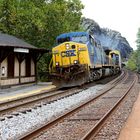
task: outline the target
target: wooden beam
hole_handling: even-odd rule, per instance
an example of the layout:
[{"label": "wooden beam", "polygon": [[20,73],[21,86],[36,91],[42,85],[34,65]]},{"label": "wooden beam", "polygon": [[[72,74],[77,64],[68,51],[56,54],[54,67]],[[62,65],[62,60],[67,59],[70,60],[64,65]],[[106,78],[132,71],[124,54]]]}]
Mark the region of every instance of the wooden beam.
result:
[{"label": "wooden beam", "polygon": [[0,51],[0,62],[1,62],[14,50],[10,49],[7,49],[1,48]]},{"label": "wooden beam", "polygon": [[24,53],[15,53],[19,63],[19,84],[21,84],[21,65],[22,61],[26,58],[26,54]]}]

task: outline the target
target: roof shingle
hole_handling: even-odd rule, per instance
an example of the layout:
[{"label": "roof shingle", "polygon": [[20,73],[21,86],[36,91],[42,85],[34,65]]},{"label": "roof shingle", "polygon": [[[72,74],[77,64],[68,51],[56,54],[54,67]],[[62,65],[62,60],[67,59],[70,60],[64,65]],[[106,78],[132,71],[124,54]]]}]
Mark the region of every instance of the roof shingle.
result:
[{"label": "roof shingle", "polygon": [[7,46],[10,47],[18,47],[23,48],[34,49],[38,49],[34,46],[29,44],[22,40],[15,37],[11,35],[0,33],[0,46],[7,47]]}]

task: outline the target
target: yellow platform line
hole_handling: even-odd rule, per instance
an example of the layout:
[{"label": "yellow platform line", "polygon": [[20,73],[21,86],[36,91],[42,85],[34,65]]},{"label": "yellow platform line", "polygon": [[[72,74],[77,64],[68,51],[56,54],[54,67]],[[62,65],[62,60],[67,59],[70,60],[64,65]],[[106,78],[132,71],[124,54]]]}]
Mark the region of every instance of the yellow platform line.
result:
[{"label": "yellow platform line", "polygon": [[35,90],[29,91],[22,93],[18,93],[15,95],[8,96],[4,97],[0,97],[0,102],[9,101],[21,98],[27,97],[32,95],[35,94],[39,93],[43,91],[48,90],[55,88],[55,86],[54,85],[50,85],[50,86]]}]

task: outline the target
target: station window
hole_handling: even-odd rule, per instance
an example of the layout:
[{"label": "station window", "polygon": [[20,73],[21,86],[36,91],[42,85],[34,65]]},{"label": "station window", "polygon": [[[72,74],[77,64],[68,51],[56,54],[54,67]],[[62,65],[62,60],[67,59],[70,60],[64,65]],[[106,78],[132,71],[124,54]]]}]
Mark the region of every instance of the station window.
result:
[{"label": "station window", "polygon": [[8,55],[8,61],[7,59],[8,63],[8,77],[10,78],[14,77],[14,64],[15,60],[14,62],[15,57],[13,53],[12,53]]}]

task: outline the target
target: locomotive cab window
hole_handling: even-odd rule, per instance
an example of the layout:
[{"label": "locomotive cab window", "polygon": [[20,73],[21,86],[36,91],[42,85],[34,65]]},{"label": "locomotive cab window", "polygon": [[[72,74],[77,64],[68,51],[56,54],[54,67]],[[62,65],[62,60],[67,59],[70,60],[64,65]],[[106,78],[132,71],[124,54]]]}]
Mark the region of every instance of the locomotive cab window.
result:
[{"label": "locomotive cab window", "polygon": [[74,36],[72,37],[72,41],[75,42],[86,44],[87,40],[88,42],[87,36],[83,35],[84,36]]},{"label": "locomotive cab window", "polygon": [[95,42],[93,38],[90,36],[89,37],[90,45],[90,49],[91,55],[94,55],[94,42]]},{"label": "locomotive cab window", "polygon": [[116,55],[116,65],[119,65],[119,55]]},{"label": "locomotive cab window", "polygon": [[60,38],[57,40],[57,44],[60,44],[65,42],[69,42],[70,41],[70,37],[65,37],[67,38]]},{"label": "locomotive cab window", "polygon": [[89,36],[89,39],[90,43],[94,46],[95,45],[95,41],[93,37],[92,39],[92,36]]}]

